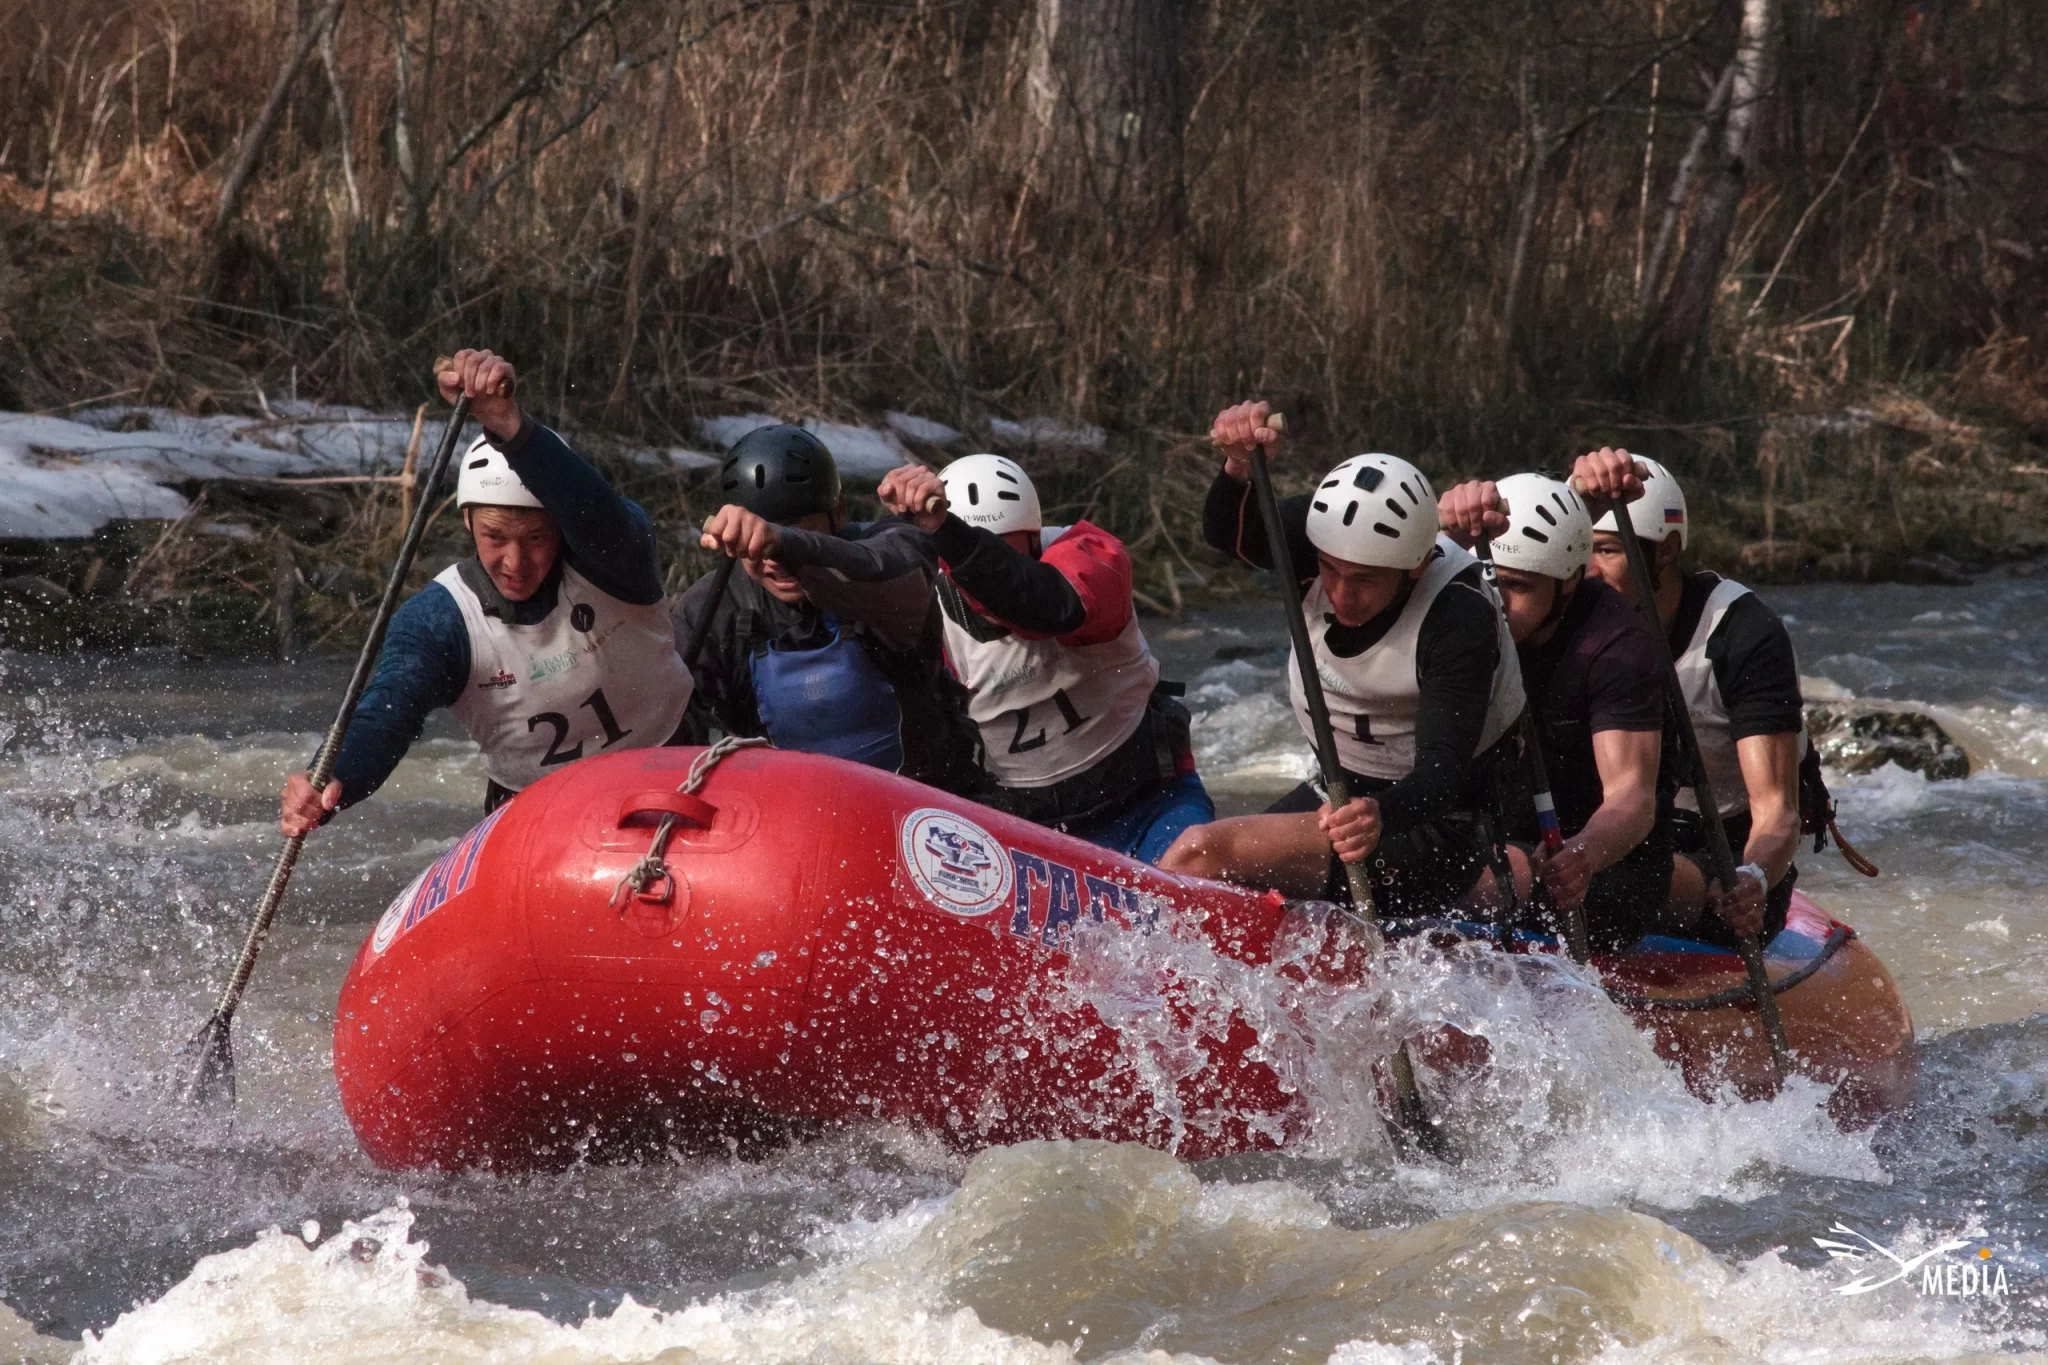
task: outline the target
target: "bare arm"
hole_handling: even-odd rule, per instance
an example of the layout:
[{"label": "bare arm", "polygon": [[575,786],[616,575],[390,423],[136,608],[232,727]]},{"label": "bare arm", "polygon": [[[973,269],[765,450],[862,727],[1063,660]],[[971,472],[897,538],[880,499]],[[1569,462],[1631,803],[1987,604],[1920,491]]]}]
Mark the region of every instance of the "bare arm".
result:
[{"label": "bare arm", "polygon": [[1749,801],[1752,828],[1741,861],[1758,865],[1765,871],[1767,886],[1774,886],[1783,878],[1793,859],[1799,837],[1798,776],[1801,748],[1799,732],[1789,732],[1748,736],[1737,740],[1737,752]]},{"label": "bare arm", "polygon": [[1661,739],[1660,731],[1597,731],[1592,738],[1596,764],[1602,784],[1603,801],[1574,841],[1584,846],[1594,873],[1606,869],[1626,855],[1651,832],[1655,819],[1655,798]]},{"label": "bare arm", "polygon": [[1661,746],[1660,731],[1602,730],[1592,735],[1596,765],[1602,784],[1603,800],[1583,828],[1543,864],[1542,878],[1560,906],[1569,909],[1582,903],[1590,877],[1621,860],[1651,832],[1655,821],[1656,784]]}]

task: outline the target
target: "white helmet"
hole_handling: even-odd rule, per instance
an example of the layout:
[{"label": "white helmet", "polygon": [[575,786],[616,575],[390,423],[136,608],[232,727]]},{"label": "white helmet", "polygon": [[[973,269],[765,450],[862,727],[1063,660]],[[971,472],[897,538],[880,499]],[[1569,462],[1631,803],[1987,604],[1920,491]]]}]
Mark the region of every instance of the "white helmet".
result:
[{"label": "white helmet", "polygon": [[511,468],[504,455],[491,445],[487,436],[479,436],[463,457],[458,479],[457,508],[481,505],[521,508],[544,509],[542,503],[524,484]]},{"label": "white helmet", "polygon": [[[1660,543],[1676,533],[1683,549],[1689,545],[1689,520],[1685,497],[1679,484],[1666,468],[1656,461],[1637,456],[1636,461],[1648,470],[1642,495],[1628,505],[1630,519],[1638,538]],[[1593,526],[1597,531],[1618,532],[1616,513],[1611,511]]]},{"label": "white helmet", "polygon": [[1424,563],[1434,548],[1439,527],[1436,494],[1428,479],[1411,463],[1388,454],[1371,453],[1354,456],[1332,469],[1312,495],[1307,521],[1307,536],[1316,547],[1338,559],[1363,565],[1412,570]]},{"label": "white helmet", "polygon": [[1587,566],[1591,552],[1592,524],[1583,502],[1567,483],[1540,474],[1520,473],[1498,481],[1497,487],[1510,526],[1492,540],[1492,553],[1500,566],[1566,580]]},{"label": "white helmet", "polygon": [[1015,461],[1001,455],[982,453],[961,457],[939,471],[951,512],[965,522],[998,535],[1041,530],[1043,524],[1041,502],[1029,474]]}]

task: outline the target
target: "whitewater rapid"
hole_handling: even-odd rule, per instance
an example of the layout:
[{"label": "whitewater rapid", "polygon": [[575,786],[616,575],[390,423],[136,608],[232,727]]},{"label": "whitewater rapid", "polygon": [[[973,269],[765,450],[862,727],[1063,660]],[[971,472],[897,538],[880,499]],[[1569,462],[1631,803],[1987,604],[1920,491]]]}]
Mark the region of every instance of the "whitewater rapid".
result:
[{"label": "whitewater rapid", "polygon": [[[1837,783],[1846,831],[1886,872],[1866,883],[1831,854],[1801,856],[1802,888],[1861,930],[1899,979],[1927,1047],[1921,1111],[1856,1135],[1832,1127],[1821,1088],[1800,1081],[1767,1105],[1702,1104],[1601,998],[1559,968],[1416,965],[1398,979],[1403,1007],[1483,1030],[1506,1065],[1448,1096],[1469,1160],[1456,1170],[1396,1162],[1371,1118],[1332,1100],[1318,1141],[1301,1151],[1190,1165],[1140,1147],[1031,1143],[966,1158],[918,1134],[882,1125],[855,1127],[750,1160],[703,1158],[515,1177],[380,1173],[359,1156],[333,1093],[330,1044],[334,989],[388,896],[474,821],[481,765],[455,731],[435,729],[382,795],[319,833],[236,1032],[242,1107],[225,1130],[160,1107],[155,1088],[224,972],[275,848],[274,791],[315,742],[341,668],[0,657],[0,1361],[1330,1361],[1351,1365],[1468,1361],[1952,1361],[2048,1346],[2048,873],[2048,691],[2019,627],[2048,605],[2048,589],[2014,581],[1965,589],[1800,589],[1766,595],[1791,617],[1805,672],[1861,696],[1921,699],[1955,714],[1984,770],[1964,782],[1930,783],[1894,768]],[[1271,613],[1246,607],[1181,627],[1147,623],[1170,674],[1189,680],[1204,773],[1230,808],[1251,808],[1305,771],[1306,752],[1282,703]],[[1918,1275],[1863,1296],[1838,1293],[1858,1271],[1814,1245],[1840,1224],[1905,1259],[1960,1238],[1941,1258],[2004,1269],[2004,1296],[1922,1294]],[[1083,952],[1105,990],[1145,969],[1128,937]]]}]

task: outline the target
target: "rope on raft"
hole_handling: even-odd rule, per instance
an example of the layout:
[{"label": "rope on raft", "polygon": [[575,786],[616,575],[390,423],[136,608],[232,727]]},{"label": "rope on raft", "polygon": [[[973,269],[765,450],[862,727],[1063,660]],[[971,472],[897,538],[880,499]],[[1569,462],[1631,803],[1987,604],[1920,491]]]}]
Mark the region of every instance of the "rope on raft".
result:
[{"label": "rope on raft", "polygon": [[[1699,997],[1651,997],[1611,988],[1606,989],[1607,996],[1617,1005],[1630,1009],[1705,1010],[1723,1008],[1753,1000],[1751,988],[1746,984]],[[1808,979],[1839,951],[1853,935],[1854,930],[1836,923],[1831,929],[1818,954],[1798,969],[1772,982],[1771,992],[1774,996],[1783,994]]]},{"label": "rope on raft", "polygon": [[[626,872],[615,885],[609,903],[617,905],[625,895],[645,895],[650,887],[669,878],[665,860],[666,851],[678,819],[673,813],[664,813],[657,827],[649,851]],[[699,792],[718,763],[731,754],[745,748],[770,746],[769,738],[726,735],[709,747],[693,761],[685,780],[677,791],[693,796]]]}]

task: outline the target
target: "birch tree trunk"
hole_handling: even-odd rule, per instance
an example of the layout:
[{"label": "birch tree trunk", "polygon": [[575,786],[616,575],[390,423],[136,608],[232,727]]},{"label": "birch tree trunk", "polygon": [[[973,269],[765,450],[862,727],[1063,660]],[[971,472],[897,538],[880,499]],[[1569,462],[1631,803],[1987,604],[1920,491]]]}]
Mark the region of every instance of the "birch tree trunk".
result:
[{"label": "birch tree trunk", "polygon": [[1648,396],[1667,399],[1680,391],[1690,380],[1706,340],[1714,302],[1726,264],[1727,250],[1747,181],[1747,171],[1762,102],[1769,94],[1772,74],[1770,60],[1776,25],[1775,0],[1743,0],[1741,24],[1716,157],[1702,184],[1686,245],[1653,323],[1646,330],[1635,371],[1639,389]]}]

